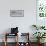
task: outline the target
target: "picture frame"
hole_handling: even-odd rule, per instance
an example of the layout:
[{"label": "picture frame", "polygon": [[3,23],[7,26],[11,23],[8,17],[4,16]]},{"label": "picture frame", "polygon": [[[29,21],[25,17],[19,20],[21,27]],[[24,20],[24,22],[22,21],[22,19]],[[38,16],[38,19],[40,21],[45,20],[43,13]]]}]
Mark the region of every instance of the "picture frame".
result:
[{"label": "picture frame", "polygon": [[43,2],[45,1],[43,0],[37,0],[36,3],[36,24],[39,25],[45,25],[46,13],[46,8],[45,10],[46,4],[45,6]]},{"label": "picture frame", "polygon": [[10,16],[13,17],[24,17],[24,10],[10,10]]}]

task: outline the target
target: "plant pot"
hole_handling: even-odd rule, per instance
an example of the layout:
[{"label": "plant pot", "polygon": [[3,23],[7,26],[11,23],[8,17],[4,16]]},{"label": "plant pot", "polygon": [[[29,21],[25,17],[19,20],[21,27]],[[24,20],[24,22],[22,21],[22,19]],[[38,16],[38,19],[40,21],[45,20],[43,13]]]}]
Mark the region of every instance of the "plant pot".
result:
[{"label": "plant pot", "polygon": [[40,43],[40,39],[37,39],[37,43]]},{"label": "plant pot", "polygon": [[40,43],[44,43],[44,40],[46,39],[40,39]]},{"label": "plant pot", "polygon": [[45,39],[39,39],[36,41],[40,44],[43,43]]}]

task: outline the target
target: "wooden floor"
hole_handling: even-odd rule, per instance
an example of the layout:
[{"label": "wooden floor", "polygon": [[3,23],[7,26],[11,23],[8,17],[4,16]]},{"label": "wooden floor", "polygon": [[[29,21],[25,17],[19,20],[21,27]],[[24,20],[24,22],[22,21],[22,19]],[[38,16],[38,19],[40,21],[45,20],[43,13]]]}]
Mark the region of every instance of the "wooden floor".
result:
[{"label": "wooden floor", "polygon": [[[31,44],[30,42],[30,46],[37,46],[37,43],[32,42]],[[15,43],[11,43],[13,42],[9,43],[8,42],[8,46],[15,46]],[[0,42],[0,46],[5,46],[3,45],[5,44]],[[46,43],[42,44],[44,45],[40,45],[42,46],[46,46]],[[25,45],[24,44],[24,46],[25,46]]]}]

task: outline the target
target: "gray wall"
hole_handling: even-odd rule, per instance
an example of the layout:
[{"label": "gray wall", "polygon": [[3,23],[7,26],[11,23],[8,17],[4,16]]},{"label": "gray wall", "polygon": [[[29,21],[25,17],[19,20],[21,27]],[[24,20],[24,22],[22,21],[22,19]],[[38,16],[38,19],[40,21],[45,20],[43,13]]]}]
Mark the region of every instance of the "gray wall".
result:
[{"label": "gray wall", "polygon": [[[9,32],[9,30],[7,31],[5,31],[9,28],[18,26],[19,28],[19,32],[30,32],[31,37],[32,35],[32,30],[30,26],[33,24],[36,24],[36,0],[0,0],[0,34],[2,34],[6,32]],[[22,10],[20,9],[24,10],[24,17],[10,17],[10,9],[15,10]]]}]

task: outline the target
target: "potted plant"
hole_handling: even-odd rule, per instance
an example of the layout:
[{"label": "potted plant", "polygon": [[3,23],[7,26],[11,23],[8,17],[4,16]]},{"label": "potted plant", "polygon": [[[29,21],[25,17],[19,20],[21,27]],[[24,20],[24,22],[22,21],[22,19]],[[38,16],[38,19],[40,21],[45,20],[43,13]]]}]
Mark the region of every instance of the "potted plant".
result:
[{"label": "potted plant", "polygon": [[46,36],[45,34],[46,34],[45,32],[36,32],[33,34],[37,39],[38,43],[42,43],[39,41],[43,38],[46,38],[43,36]]},{"label": "potted plant", "polygon": [[41,26],[40,29],[45,29],[45,26]]},{"label": "potted plant", "polygon": [[45,26],[41,26],[33,25],[31,26],[37,30],[41,29],[45,29]]},{"label": "potted plant", "polygon": [[31,26],[37,30],[39,30],[38,26],[33,24],[33,25]]}]

